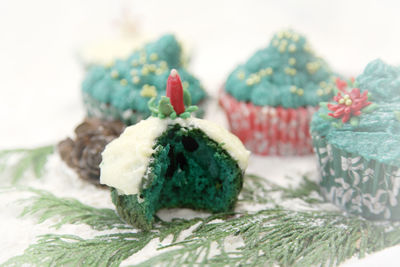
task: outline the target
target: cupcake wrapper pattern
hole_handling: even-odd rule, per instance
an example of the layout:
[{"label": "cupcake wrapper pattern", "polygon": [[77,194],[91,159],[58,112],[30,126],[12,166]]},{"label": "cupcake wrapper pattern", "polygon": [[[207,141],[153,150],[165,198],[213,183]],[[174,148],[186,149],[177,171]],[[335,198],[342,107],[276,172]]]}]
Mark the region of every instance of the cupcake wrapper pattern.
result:
[{"label": "cupcake wrapper pattern", "polygon": [[122,111],[112,106],[98,101],[89,95],[84,93],[83,96],[83,100],[89,117],[95,117],[100,118],[106,120],[118,120],[122,121],[125,125],[132,125],[147,117],[131,110]]},{"label": "cupcake wrapper pattern", "polygon": [[356,154],[347,152],[327,143],[324,137],[312,134],[314,148],[318,157],[321,177],[320,184],[325,198],[349,212],[370,219],[381,219],[400,220],[400,168],[381,163],[374,160],[368,160],[361,156]]},{"label": "cupcake wrapper pattern", "polygon": [[244,143],[246,147],[254,153],[262,155],[302,155],[312,153],[311,138],[309,132],[309,125],[313,113],[317,111],[317,107],[304,107],[293,109],[288,109],[280,107],[260,106],[256,106],[251,103],[241,102],[237,100],[223,90],[220,91],[220,104],[225,111],[227,116],[231,131]]}]

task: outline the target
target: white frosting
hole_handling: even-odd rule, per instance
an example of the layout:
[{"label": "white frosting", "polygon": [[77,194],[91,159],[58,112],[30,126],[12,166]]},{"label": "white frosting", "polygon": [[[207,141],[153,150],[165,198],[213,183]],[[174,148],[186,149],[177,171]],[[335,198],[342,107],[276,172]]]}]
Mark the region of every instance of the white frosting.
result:
[{"label": "white frosting", "polygon": [[153,146],[156,139],[167,129],[167,125],[157,118],[151,117],[141,121],[135,125],[126,128],[119,138],[115,139],[107,145],[102,154],[102,161],[100,165],[101,172],[100,179],[100,183],[117,188],[121,194],[137,194],[141,180],[148,166],[150,158],[154,151]]},{"label": "white frosting", "polygon": [[215,123],[205,120],[195,118],[181,119],[180,118],[173,120],[151,117],[136,124],[126,128],[119,138],[115,139],[111,143],[107,145],[102,155],[100,182],[109,186],[116,188],[120,194],[137,194],[139,191],[140,182],[146,171],[150,161],[151,155],[155,152],[153,147],[157,138],[167,129],[168,125],[179,124],[184,127],[200,129],[211,139],[220,144],[238,163],[241,169],[246,169],[250,153],[243,145],[237,137]]}]

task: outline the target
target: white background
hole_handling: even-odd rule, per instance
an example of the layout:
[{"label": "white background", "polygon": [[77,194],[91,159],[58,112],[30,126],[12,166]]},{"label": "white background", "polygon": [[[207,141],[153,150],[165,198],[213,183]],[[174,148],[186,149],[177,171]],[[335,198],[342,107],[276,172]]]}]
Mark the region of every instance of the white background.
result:
[{"label": "white background", "polygon": [[[167,32],[177,33],[180,38],[189,41],[193,46],[195,52],[190,68],[201,80],[210,93],[215,92],[235,65],[247,59],[256,49],[266,46],[274,32],[289,27],[307,35],[314,50],[328,61],[334,70],[347,75],[358,75],[368,62],[379,57],[392,64],[400,64],[400,1],[394,1],[260,1],[218,1],[214,0],[192,1],[127,1],[71,0],[67,1],[35,0],[0,0],[0,149],[31,146],[54,143],[71,133],[75,125],[81,121],[84,115],[80,94],[80,84],[83,78],[83,69],[76,57],[77,52],[85,44],[94,40],[115,36],[115,26],[113,22],[121,15],[122,9],[128,7],[134,18],[140,22],[139,31],[154,36]],[[396,247],[377,254],[362,262],[350,261],[350,266],[374,266],[378,263],[386,267],[400,250]]]}]

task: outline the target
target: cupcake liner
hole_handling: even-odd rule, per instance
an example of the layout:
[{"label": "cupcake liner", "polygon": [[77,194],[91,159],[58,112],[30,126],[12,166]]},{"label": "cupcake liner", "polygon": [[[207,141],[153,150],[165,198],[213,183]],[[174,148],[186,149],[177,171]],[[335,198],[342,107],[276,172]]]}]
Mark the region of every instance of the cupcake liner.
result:
[{"label": "cupcake liner", "polygon": [[262,155],[303,155],[312,153],[312,144],[309,132],[309,125],[313,113],[317,111],[317,107],[302,107],[294,109],[288,109],[280,107],[260,106],[256,106],[251,103],[241,102],[237,100],[222,89],[220,93],[219,101],[227,116],[231,132],[235,134],[245,145],[250,150],[254,153]]},{"label": "cupcake liner", "polygon": [[335,146],[327,143],[325,138],[318,135],[313,134],[312,138],[315,151],[318,157],[321,178],[320,183],[322,192],[326,199],[347,211],[353,214],[357,214],[369,219],[381,219],[400,220],[400,168],[379,162],[375,160],[368,160],[361,156],[354,153],[350,153],[338,148]]},{"label": "cupcake liner", "polygon": [[132,125],[147,117],[146,115],[130,110],[123,111],[112,106],[108,104],[103,103],[95,99],[87,94],[83,94],[83,99],[86,110],[89,117],[94,117],[106,120],[118,120],[122,121],[125,125]]},{"label": "cupcake liner", "polygon": [[[105,120],[118,120],[122,121],[126,125],[131,125],[135,124],[140,121],[149,117],[149,114],[143,114],[139,112],[132,110],[122,110],[118,109],[113,106],[101,102],[95,99],[88,94],[84,93],[83,95],[83,99],[86,110],[89,117],[94,117],[99,118]],[[199,104],[199,109],[194,113],[196,117],[201,118],[204,116],[204,109],[200,107],[204,104],[202,103]],[[205,102],[208,100],[204,100],[201,102]]]}]

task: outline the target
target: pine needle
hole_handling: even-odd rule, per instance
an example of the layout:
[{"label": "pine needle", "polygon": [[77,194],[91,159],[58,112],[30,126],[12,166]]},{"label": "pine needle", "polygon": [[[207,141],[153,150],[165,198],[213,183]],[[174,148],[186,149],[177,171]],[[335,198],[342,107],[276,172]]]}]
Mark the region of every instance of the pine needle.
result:
[{"label": "pine needle", "polygon": [[57,229],[66,224],[86,224],[96,230],[116,229],[132,229],[132,227],[126,224],[116,213],[114,209],[101,208],[95,208],[84,204],[75,199],[69,198],[60,198],[55,196],[49,192],[30,188],[26,189],[35,195],[27,199],[20,200],[21,203],[28,203],[25,207],[21,215],[21,217],[29,215],[36,215],[38,218],[38,223],[41,223],[52,218],[59,221],[52,226]]},{"label": "pine needle", "polygon": [[[39,179],[43,174],[45,164],[47,161],[48,156],[54,152],[54,146],[50,146],[46,146],[30,149],[20,149],[4,150],[0,151],[0,172],[4,172],[6,170],[10,170],[11,172],[12,183],[15,184],[19,181],[28,170],[32,170],[34,174]],[[11,162],[13,158],[16,159],[15,162]]]}]

